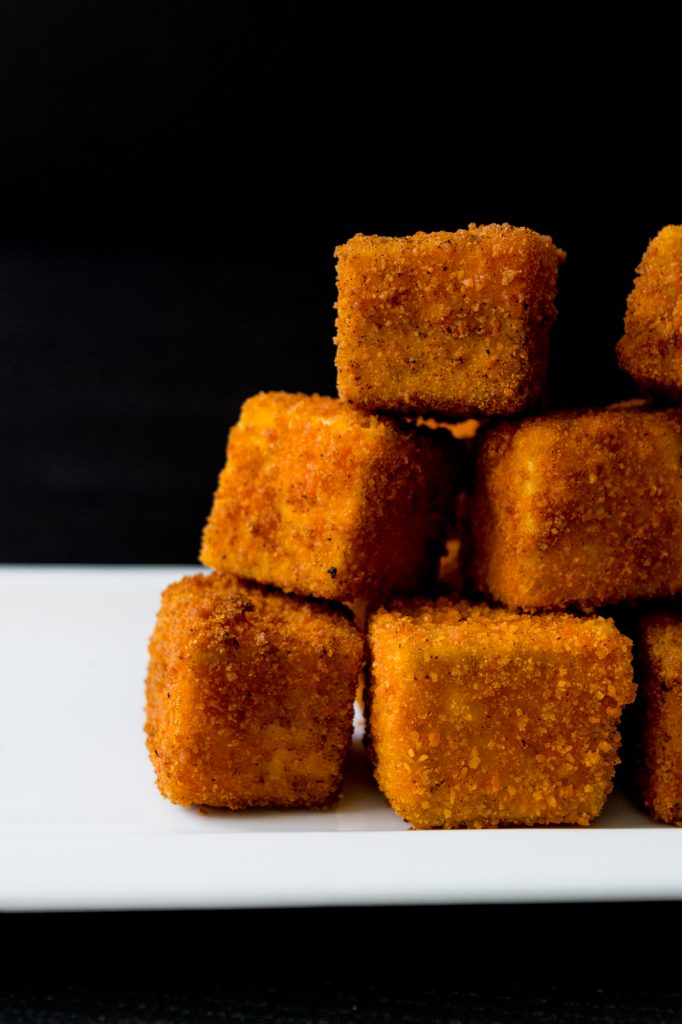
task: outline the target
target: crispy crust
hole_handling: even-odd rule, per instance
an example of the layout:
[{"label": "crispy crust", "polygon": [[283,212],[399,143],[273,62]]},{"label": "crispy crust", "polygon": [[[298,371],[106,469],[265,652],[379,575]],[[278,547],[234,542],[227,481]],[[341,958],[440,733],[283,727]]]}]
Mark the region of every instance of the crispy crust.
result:
[{"label": "crispy crust", "polygon": [[469,571],[478,587],[493,599],[521,609],[557,608],[572,605],[589,609],[636,598],[671,595],[682,588],[682,482],[679,469],[682,452],[682,412],[675,410],[653,411],[636,404],[600,410],[561,413],[500,425],[488,431],[479,448],[472,515],[473,549],[469,554]]},{"label": "crispy crust", "polygon": [[229,576],[190,576],[166,588],[149,648],[150,658],[147,680],[147,743],[161,793],[179,805],[202,804],[228,808],[325,806],[340,796],[343,764],[351,741],[354,699],[363,657],[363,640],[341,607],[284,595]]},{"label": "crispy crust", "polygon": [[647,810],[655,819],[682,826],[682,611],[658,611],[643,617],[639,625],[636,657],[638,694],[634,710],[636,747],[634,781],[637,794]]},{"label": "crispy crust", "polygon": [[545,388],[550,328],[556,316],[554,301],[558,268],[566,255],[547,236],[505,224],[476,226],[454,232],[419,233],[403,238],[357,235],[336,249],[338,294],[337,309],[337,383],[340,397],[362,409],[400,412],[406,415],[477,416],[517,414],[537,403]]},{"label": "crispy crust", "polygon": [[611,788],[620,740],[618,727],[622,706],[634,699],[630,641],[618,632],[611,620],[556,613],[532,616],[442,599],[437,602],[402,603],[373,615],[368,629],[371,655],[370,730],[377,782],[395,810],[417,828],[495,827],[499,825],[568,824],[586,825],[598,815]]},{"label": "crispy crust", "polygon": [[453,521],[461,443],[453,440],[447,432],[404,427],[388,419],[361,413],[335,399],[316,396],[269,393],[256,395],[244,404],[239,422],[229,435],[227,456],[203,539],[200,561],[219,571],[228,571],[298,593],[342,600],[377,600],[393,591],[408,592],[428,583],[435,576],[449,522]]},{"label": "crispy crust", "polygon": [[633,378],[643,393],[667,397],[677,401],[682,400],[682,225],[670,225],[663,228],[649,244],[638,267],[633,289],[628,297],[624,334],[617,346],[617,356],[620,367]]}]

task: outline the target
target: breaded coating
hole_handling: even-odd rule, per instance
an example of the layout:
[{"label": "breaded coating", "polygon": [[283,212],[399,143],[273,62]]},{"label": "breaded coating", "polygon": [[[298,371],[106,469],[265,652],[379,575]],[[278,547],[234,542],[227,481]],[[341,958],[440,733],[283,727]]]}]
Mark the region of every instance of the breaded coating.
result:
[{"label": "breaded coating", "polygon": [[363,658],[363,641],[343,608],[281,594],[231,577],[213,574],[188,577],[166,588],[151,641],[147,686],[147,743],[161,793],[179,805],[201,804],[234,809],[253,807],[312,807],[328,805],[340,796],[343,765],[352,736],[353,702]]},{"label": "breaded coating", "polygon": [[677,401],[682,401],[682,225],[671,225],[663,228],[650,243],[638,268],[634,286],[627,300],[624,335],[617,345],[617,356],[620,367],[633,378],[643,393],[667,397]]},{"label": "breaded coating", "polygon": [[550,328],[556,316],[554,301],[558,268],[565,255],[549,237],[508,225],[471,226],[466,230],[417,234],[402,238],[357,235],[337,248],[337,384],[340,397],[362,409],[451,417],[517,414],[541,400],[546,382]]},{"label": "breaded coating", "polygon": [[531,616],[441,598],[438,602],[403,603],[376,613],[370,621],[370,740],[377,782],[396,812],[417,828],[496,827],[500,825],[588,824],[599,814],[610,791],[620,742],[618,729],[622,706],[634,698],[630,641],[619,633],[610,619],[577,617],[563,612]]},{"label": "breaded coating", "polygon": [[435,578],[447,528],[454,516],[460,442],[455,442],[447,432],[405,427],[391,420],[361,413],[333,398],[268,392],[248,399],[228,440],[227,458],[204,534],[200,558],[208,566],[302,594],[343,600],[378,599],[392,592],[410,592]]},{"label": "breaded coating", "polygon": [[639,797],[650,814],[660,821],[682,825],[682,611],[653,612],[641,620],[638,632],[636,667],[638,694],[634,710],[637,750],[635,783]]},{"label": "breaded coating", "polygon": [[495,600],[519,609],[558,608],[573,605],[587,610],[641,597],[670,595],[682,589],[682,412],[675,410],[652,411],[639,402],[608,409],[564,412],[496,426],[486,433],[478,451],[475,491],[470,519],[474,542],[469,551],[468,570],[478,588]]},{"label": "breaded coating", "polygon": [[447,429],[457,440],[473,441],[475,438],[481,425],[481,421],[476,419],[471,418],[454,422],[441,421],[437,420],[432,417],[424,417],[420,416],[415,419],[418,426],[425,426],[435,429]]}]

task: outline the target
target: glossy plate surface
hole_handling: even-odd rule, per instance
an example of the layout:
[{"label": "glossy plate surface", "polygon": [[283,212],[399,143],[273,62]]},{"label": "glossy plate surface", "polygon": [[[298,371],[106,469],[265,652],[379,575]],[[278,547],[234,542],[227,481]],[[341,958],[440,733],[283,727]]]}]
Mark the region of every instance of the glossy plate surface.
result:
[{"label": "glossy plate surface", "polygon": [[682,898],[682,830],[653,824],[620,794],[613,794],[601,819],[589,829],[516,829],[450,832],[411,832],[373,787],[360,743],[355,744],[344,798],[335,809],[322,812],[200,812],[173,806],[158,795],[144,743],[143,714],[147,644],[164,586],[190,571],[181,567],[85,568],[8,567],[0,569],[0,910],[265,907],[288,906]]}]

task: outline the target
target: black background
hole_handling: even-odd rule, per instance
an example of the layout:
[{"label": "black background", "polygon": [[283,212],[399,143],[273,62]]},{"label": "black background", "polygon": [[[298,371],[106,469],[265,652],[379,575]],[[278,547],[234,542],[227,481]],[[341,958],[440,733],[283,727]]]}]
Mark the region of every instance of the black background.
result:
[{"label": "black background", "polygon": [[682,221],[676,141],[678,92],[673,51],[666,52],[665,28],[639,23],[618,44],[583,21],[549,30],[530,18],[526,25],[483,16],[477,24],[455,8],[448,21],[431,14],[404,24],[386,4],[353,12],[244,11],[222,2],[7,2],[0,9],[0,68],[4,98],[0,114],[0,479],[0,561],[193,562],[223,456],[226,433],[246,395],[269,388],[334,393],[334,246],[357,232],[398,234],[505,220],[550,234],[569,254],[561,279],[552,376],[552,401],[562,404],[602,403],[630,392],[612,357],[635,267],[650,237],[665,223]]},{"label": "black background", "polygon": [[[406,22],[392,5],[317,10],[240,8],[221,2],[113,2],[4,0],[0,13],[0,560],[8,562],[193,562],[228,434],[243,399],[258,389],[334,392],[334,247],[356,232],[402,234],[504,220],[550,234],[569,254],[562,272],[552,371],[552,401],[564,405],[601,403],[632,392],[612,357],[633,272],[650,237],[665,223],[680,223],[678,62],[671,27],[647,19],[598,31],[585,11],[553,11],[554,25],[515,10],[505,19],[484,9],[477,20],[455,6],[446,17],[412,10]],[[243,1020],[669,1020],[680,1007],[678,975],[664,931],[675,923],[675,905],[633,907],[511,908],[276,913],[5,918],[0,937],[12,954],[3,961],[0,1019]]]},{"label": "black background", "polygon": [[91,914],[19,916],[0,923],[6,944],[0,971],[11,976],[11,986],[0,986],[0,1020],[11,1024],[210,1024],[215,1021],[233,1024],[394,1024],[678,1024],[682,1002],[677,935],[678,905],[616,904],[518,907],[346,908],[317,910]]}]

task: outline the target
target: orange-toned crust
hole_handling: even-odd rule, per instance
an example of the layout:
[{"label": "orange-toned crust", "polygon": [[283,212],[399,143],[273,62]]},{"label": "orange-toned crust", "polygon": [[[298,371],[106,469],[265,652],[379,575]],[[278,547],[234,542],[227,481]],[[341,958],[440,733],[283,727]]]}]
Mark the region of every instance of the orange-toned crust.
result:
[{"label": "orange-toned crust", "polygon": [[478,588],[498,602],[524,609],[555,608],[572,605],[588,609],[642,597],[671,595],[682,589],[682,411],[650,411],[640,403],[599,410],[559,413],[496,426],[486,433],[479,448],[471,521],[473,540],[469,569]]},{"label": "orange-toned crust", "polygon": [[181,805],[200,804],[237,809],[252,807],[311,807],[327,805],[340,796],[343,764],[351,741],[354,699],[363,657],[363,640],[342,608],[277,593],[229,576],[190,576],[166,588],[149,649],[150,659],[147,680],[147,743],[162,795]]},{"label": "orange-toned crust", "polygon": [[410,592],[434,579],[449,523],[453,521],[460,445],[446,432],[404,427],[388,419],[360,413],[334,398],[269,392],[252,397],[244,404],[239,422],[230,433],[227,456],[203,539],[200,560],[210,567],[278,586],[288,591],[341,600],[377,600],[393,591]]},{"label": "orange-toned crust", "polygon": [[557,313],[554,304],[558,267],[565,255],[547,236],[506,225],[469,226],[468,231],[420,233],[403,238],[358,235],[337,248],[337,382],[340,397],[360,408],[414,414],[460,417],[518,413],[537,403],[543,394],[547,370],[549,331]]},{"label": "orange-toned crust", "polygon": [[424,417],[420,416],[415,419],[418,426],[425,426],[434,429],[445,429],[449,431],[455,439],[469,442],[474,440],[481,426],[481,421],[476,419],[471,418],[454,422],[449,422],[441,420],[437,420],[432,417]]},{"label": "orange-toned crust", "polygon": [[636,759],[635,782],[637,792],[644,806],[653,817],[664,822],[682,825],[682,611],[653,612],[641,619],[637,647],[637,669],[638,697],[635,705]]},{"label": "orange-toned crust", "polygon": [[620,367],[633,378],[643,393],[664,396],[677,401],[682,400],[682,225],[670,225],[663,228],[650,243],[638,268],[634,286],[628,298],[624,334],[617,346],[617,356]]},{"label": "orange-toned crust", "polygon": [[568,824],[587,825],[599,814],[611,787],[620,741],[618,728],[622,706],[634,699],[630,643],[607,618],[579,618],[562,612],[531,616],[443,599],[435,603],[400,603],[373,615],[368,629],[371,654],[370,735],[378,784],[395,810],[416,828],[492,827],[500,825]]}]

